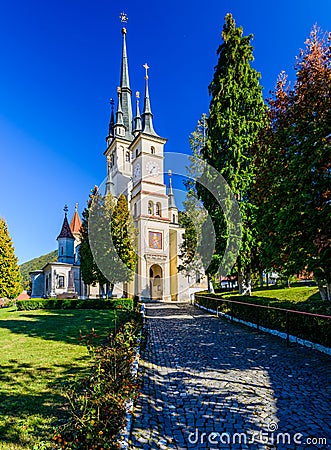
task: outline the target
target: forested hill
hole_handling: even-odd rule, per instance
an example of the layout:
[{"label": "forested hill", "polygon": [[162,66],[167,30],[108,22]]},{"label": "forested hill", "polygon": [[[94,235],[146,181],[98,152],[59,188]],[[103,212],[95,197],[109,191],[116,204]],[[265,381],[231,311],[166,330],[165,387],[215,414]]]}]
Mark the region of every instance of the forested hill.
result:
[{"label": "forested hill", "polygon": [[29,289],[30,279],[30,277],[29,272],[42,269],[48,262],[52,262],[57,261],[58,254],[58,250],[55,250],[49,253],[38,257],[24,263],[20,265],[20,269],[22,277],[23,283],[23,288],[25,289]]}]

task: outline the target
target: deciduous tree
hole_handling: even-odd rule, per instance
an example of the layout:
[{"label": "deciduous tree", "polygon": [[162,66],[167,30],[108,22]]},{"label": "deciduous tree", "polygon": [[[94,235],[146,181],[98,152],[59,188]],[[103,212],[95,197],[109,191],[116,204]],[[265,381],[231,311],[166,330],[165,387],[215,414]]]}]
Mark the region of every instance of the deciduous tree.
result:
[{"label": "deciduous tree", "polygon": [[[330,36],[324,35],[315,24],[306,43],[305,49],[301,50],[296,63],[296,79],[292,89],[288,82],[286,74],[282,73],[278,80],[275,94],[270,100],[271,129],[269,135],[269,147],[265,146],[261,155],[264,167],[260,172],[259,180],[260,194],[261,225],[265,238],[263,242],[263,252],[267,264],[285,270],[289,275],[303,270],[313,272],[320,286],[322,297],[331,299],[331,137],[330,133],[331,113],[331,55]],[[324,282],[327,287],[325,292],[322,286]]]}]

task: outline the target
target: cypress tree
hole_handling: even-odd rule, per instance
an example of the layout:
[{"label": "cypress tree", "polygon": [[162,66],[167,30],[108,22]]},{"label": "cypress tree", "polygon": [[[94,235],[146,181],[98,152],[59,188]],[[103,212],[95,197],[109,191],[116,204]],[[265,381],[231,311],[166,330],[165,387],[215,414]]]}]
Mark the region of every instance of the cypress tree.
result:
[{"label": "cypress tree", "polygon": [[[237,27],[231,14],[227,14],[222,34],[223,42],[218,49],[218,62],[214,73],[214,77],[209,87],[211,98],[208,122],[208,139],[202,152],[203,158],[221,174],[227,182],[238,201],[243,225],[242,243],[237,261],[237,265],[240,293],[251,293],[251,274],[258,245],[258,239],[256,227],[256,208],[251,199],[255,173],[253,161],[260,131],[265,127],[267,119],[265,106],[262,95],[262,88],[259,82],[260,74],[251,65],[253,59],[253,49],[250,42],[253,35],[243,36],[243,27]],[[227,224],[222,210],[215,201],[214,197],[199,185],[198,192],[212,219],[217,239],[215,252],[213,259],[215,264],[210,266],[209,271],[215,272],[224,252],[228,238]]]},{"label": "cypress tree", "polygon": [[15,256],[13,244],[5,220],[0,217],[0,297],[13,298],[20,294],[22,288],[21,285],[21,277],[17,257]]}]

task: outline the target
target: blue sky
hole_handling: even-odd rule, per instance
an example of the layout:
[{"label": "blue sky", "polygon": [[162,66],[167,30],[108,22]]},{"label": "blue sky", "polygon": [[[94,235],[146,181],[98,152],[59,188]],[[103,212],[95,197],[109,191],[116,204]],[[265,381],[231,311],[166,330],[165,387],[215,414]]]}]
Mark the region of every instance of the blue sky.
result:
[{"label": "blue sky", "polygon": [[61,228],[64,203],[68,204],[70,218],[78,201],[80,213],[84,207],[91,188],[102,181],[106,171],[104,158],[105,140],[109,118],[109,97],[115,97],[119,81],[121,46],[121,26],[118,16],[124,10],[129,16],[127,39],[132,92],[144,89],[144,62],[150,65],[150,90],[155,129],[159,134],[169,139],[165,149],[169,152],[189,152],[188,138],[202,113],[207,112],[209,103],[208,88],[217,60],[216,51],[221,41],[221,32],[226,12],[232,12],[238,25],[242,25],[246,34],[254,33],[254,67],[261,72],[265,98],[274,86],[278,73],[284,69],[293,76],[293,63],[313,24],[317,22],[322,29],[331,31],[331,0],[280,0],[276,2],[232,0],[188,1],[169,0],[165,2],[127,0],[109,1],[63,0],[45,2],[38,0],[13,0],[0,3],[0,157],[1,165],[0,186],[1,192],[0,215],[6,219],[20,263],[57,248],[56,238]]}]

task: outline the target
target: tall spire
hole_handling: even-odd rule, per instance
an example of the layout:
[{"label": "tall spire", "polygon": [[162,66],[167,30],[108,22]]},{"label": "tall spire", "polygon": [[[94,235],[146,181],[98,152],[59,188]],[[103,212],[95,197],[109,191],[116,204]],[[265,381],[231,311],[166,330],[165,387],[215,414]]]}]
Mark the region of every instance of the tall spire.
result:
[{"label": "tall spire", "polygon": [[122,51],[121,74],[120,78],[121,96],[121,101],[123,112],[123,116],[124,124],[126,128],[126,133],[125,137],[130,140],[133,140],[132,129],[132,104],[131,100],[132,92],[130,88],[129,74],[128,65],[127,51],[126,46],[126,37],[127,31],[125,27],[123,27],[122,30],[123,41],[122,46]]},{"label": "tall spire", "polygon": [[153,124],[153,115],[151,111],[151,107],[150,102],[149,93],[148,78],[149,80],[148,71],[149,67],[147,63],[143,66],[146,70],[145,80],[145,89],[144,110],[142,115],[143,119],[143,131],[144,133],[157,136],[157,134],[154,129]]},{"label": "tall spire", "polygon": [[142,124],[139,105],[140,94],[138,90],[136,93],[136,114],[134,120],[134,128],[133,132],[135,135],[139,133],[142,129]]},{"label": "tall spire", "polygon": [[114,187],[114,185],[111,173],[111,158],[109,155],[107,158],[107,178],[105,190],[105,195],[109,194],[109,193],[113,195],[113,197],[115,192]]}]

